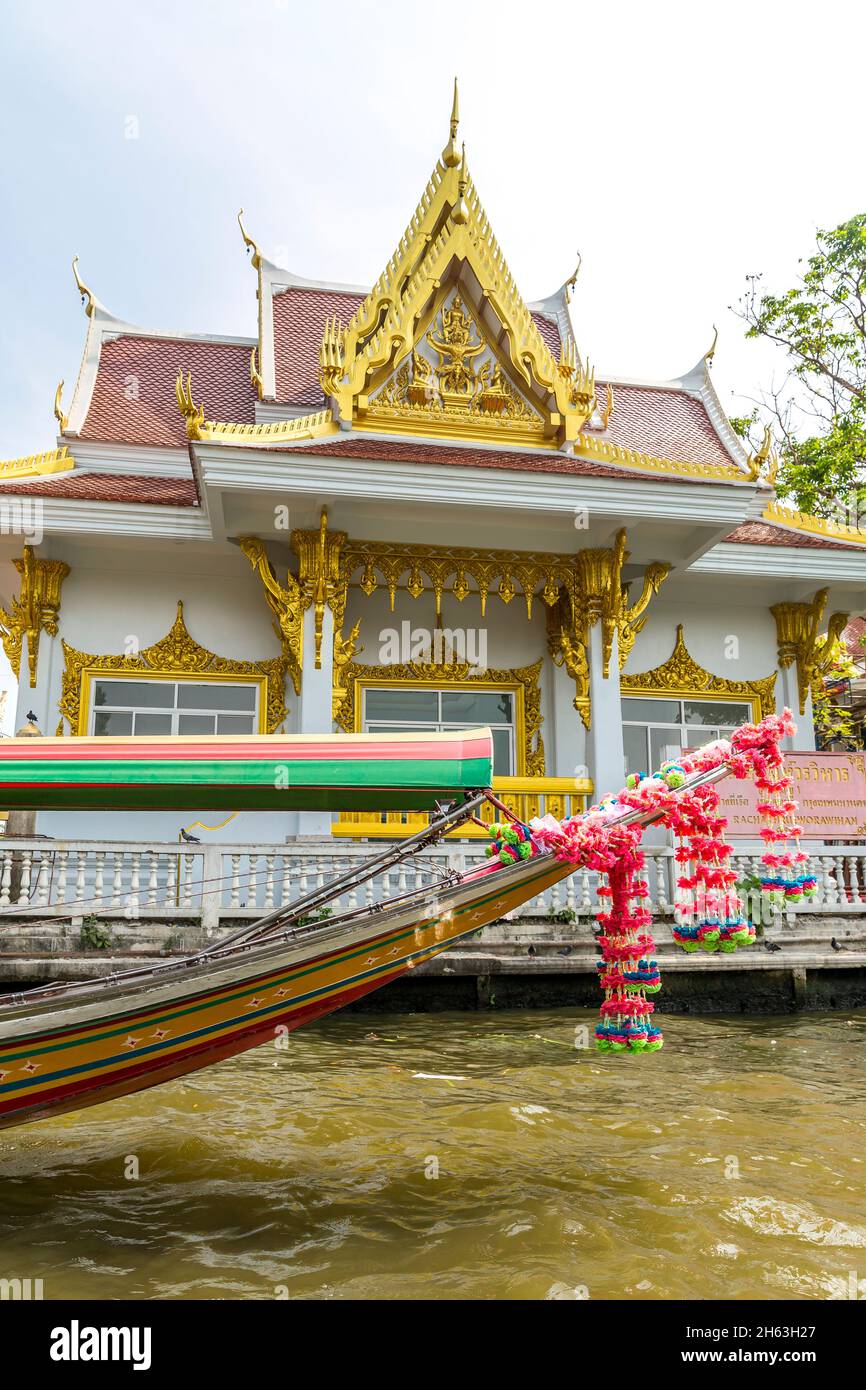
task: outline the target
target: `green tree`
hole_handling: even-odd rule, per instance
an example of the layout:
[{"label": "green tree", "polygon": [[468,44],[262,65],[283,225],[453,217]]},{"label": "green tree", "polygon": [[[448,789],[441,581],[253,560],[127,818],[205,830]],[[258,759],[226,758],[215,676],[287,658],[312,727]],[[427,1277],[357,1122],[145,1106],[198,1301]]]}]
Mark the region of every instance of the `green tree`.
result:
[{"label": "green tree", "polygon": [[778,496],[815,515],[845,519],[845,509],[859,517],[866,508],[866,214],[861,214],[830,231],[817,231],[816,247],[796,285],[782,294],[762,293],[759,275],[748,277],[749,288],[735,311],[747,325],[746,337],[772,341],[785,356],[785,378],[765,391],[750,414],[732,419],[733,428],[756,449],[764,426],[770,424],[778,447],[780,467],[776,481]]}]

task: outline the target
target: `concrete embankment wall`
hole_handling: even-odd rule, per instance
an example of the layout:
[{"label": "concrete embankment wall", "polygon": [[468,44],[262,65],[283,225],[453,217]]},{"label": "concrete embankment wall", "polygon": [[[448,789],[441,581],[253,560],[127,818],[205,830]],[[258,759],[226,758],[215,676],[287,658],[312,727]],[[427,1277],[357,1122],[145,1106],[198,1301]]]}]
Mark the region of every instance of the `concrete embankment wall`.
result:
[{"label": "concrete embankment wall", "polygon": [[[654,1000],[659,1013],[762,1014],[866,1008],[866,917],[801,915],[790,924],[768,928],[763,941],[727,956],[686,955],[674,942],[667,921],[653,924],[664,988]],[[590,922],[569,924],[523,920],[495,924],[352,1007],[367,1012],[399,1012],[596,1006],[599,998],[596,966],[598,954]],[[26,989],[53,980],[90,979],[187,953],[204,944],[194,924],[100,923],[112,945],[102,950],[80,950],[78,929],[54,923],[5,927],[0,938],[0,992]]]}]

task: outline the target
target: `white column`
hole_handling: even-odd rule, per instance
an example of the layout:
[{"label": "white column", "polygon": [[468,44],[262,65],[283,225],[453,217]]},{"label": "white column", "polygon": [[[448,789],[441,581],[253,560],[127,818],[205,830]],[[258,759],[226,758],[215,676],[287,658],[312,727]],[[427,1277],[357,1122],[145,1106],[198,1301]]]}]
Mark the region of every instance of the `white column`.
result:
[{"label": "white column", "polygon": [[591,726],[587,738],[587,749],[590,775],[594,782],[594,796],[596,800],[607,792],[616,792],[624,785],[625,765],[622,726],[618,647],[618,641],[615,633],[610,659],[608,678],[603,676],[603,630],[600,622],[590,627],[588,651],[590,678]]},{"label": "white column", "polygon": [[776,684],[776,713],[781,713],[785,707],[791,708],[798,730],[793,738],[785,738],[782,744],[783,750],[813,751],[816,746],[811,692],[807,697],[804,714],[800,715],[797,666],[795,661],[787,669],[780,666]]},{"label": "white column", "polygon": [[[317,669],[315,663],[315,608],[311,605],[304,613],[303,652],[303,665],[300,696],[298,702],[298,732],[302,734],[329,734],[333,731],[332,708],[333,662],[333,616],[328,605],[324,609],[321,640],[321,666]],[[302,812],[298,818],[298,832],[300,837],[330,837],[332,816],[330,812]]]},{"label": "white column", "polygon": [[549,776],[572,777],[589,776],[585,731],[580,715],[574,708],[575,683],[563,666],[556,666],[551,660],[548,665],[551,672],[552,745],[546,740],[548,759],[546,771]]}]

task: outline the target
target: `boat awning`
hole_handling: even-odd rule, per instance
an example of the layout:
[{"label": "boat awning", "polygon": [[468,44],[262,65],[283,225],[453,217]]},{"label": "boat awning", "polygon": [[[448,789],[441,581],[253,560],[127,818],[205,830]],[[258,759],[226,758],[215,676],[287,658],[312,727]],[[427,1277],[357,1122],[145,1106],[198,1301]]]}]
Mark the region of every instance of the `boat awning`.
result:
[{"label": "boat awning", "polygon": [[437,801],[490,786],[492,775],[492,734],[488,728],[440,733],[212,736],[160,738],[27,738],[0,740],[0,806],[7,809],[240,810],[433,810]]}]

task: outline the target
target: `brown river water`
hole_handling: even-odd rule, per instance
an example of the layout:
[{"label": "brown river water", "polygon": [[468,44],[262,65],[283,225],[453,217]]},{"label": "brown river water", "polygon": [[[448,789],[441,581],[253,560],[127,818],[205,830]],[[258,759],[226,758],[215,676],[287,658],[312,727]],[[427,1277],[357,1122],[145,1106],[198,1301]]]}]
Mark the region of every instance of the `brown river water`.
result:
[{"label": "brown river water", "polygon": [[72,1116],[0,1133],[0,1278],[42,1278],[44,1299],[572,1299],[755,1298],[765,1300],[866,1297],[866,1013],[751,1019],[664,1018],[666,1047],[653,1057],[604,1057],[575,1045],[577,1025],[594,1023],[594,1013],[556,1010],[508,1013],[338,1016],[292,1036],[285,1051],[265,1047],[178,1082]]}]

